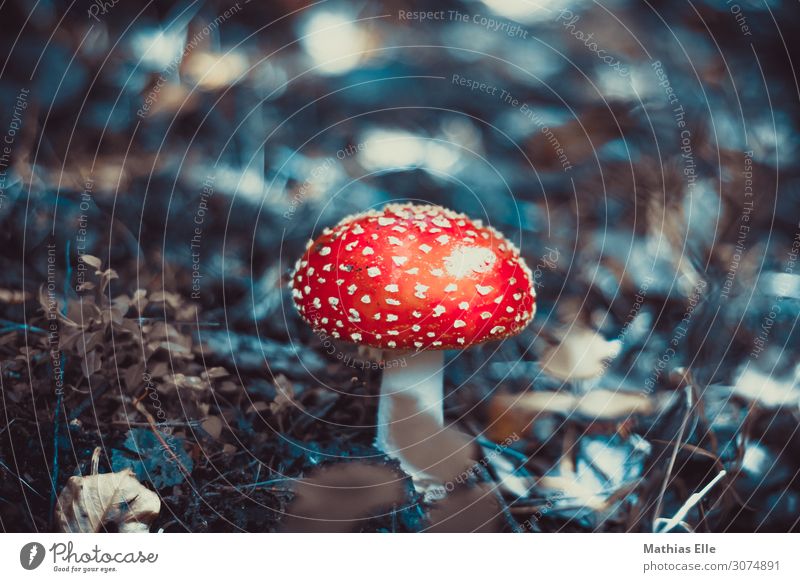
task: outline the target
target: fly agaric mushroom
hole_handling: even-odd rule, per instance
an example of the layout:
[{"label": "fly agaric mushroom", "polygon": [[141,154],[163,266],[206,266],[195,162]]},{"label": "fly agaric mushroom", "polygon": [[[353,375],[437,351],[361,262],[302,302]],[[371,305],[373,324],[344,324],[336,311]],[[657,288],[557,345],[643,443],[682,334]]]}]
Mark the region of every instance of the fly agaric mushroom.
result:
[{"label": "fly agaric mushroom", "polygon": [[[418,481],[425,479],[424,467],[415,467],[403,456],[403,430],[412,416],[425,415],[440,429],[443,425],[443,349],[463,349],[486,341],[502,339],[519,333],[534,317],[535,299],[531,273],[515,246],[496,230],[466,216],[436,205],[390,204],[380,211],[373,210],[346,218],[309,243],[305,254],[298,260],[291,282],[293,300],[302,318],[316,330],[335,338],[384,350],[384,360],[405,361],[407,365],[385,366],[379,402],[376,446],[390,456],[399,459],[404,469]],[[410,414],[408,405],[398,406],[399,398],[412,403]]]}]

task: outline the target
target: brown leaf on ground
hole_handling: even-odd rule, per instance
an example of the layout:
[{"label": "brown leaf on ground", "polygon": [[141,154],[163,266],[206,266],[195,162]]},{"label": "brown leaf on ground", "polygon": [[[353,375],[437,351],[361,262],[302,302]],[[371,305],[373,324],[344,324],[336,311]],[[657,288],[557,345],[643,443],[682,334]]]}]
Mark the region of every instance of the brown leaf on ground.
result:
[{"label": "brown leaf on ground", "polygon": [[80,258],[82,262],[96,269],[100,269],[102,263],[101,259],[92,255],[86,254],[82,254]]},{"label": "brown leaf on ground", "polygon": [[271,413],[275,415],[280,415],[293,410],[303,410],[302,406],[295,398],[295,394],[292,382],[281,373],[274,380],[274,384],[277,390],[277,394],[273,402],[269,406]]},{"label": "brown leaf on ground", "polygon": [[159,515],[161,502],[159,496],[139,483],[130,470],[126,469],[117,473],[98,474],[85,476],[74,476],[70,478],[59,496],[55,515],[58,531],[72,533],[84,533],[104,531],[111,525],[115,525],[120,533],[148,533],[151,522]]},{"label": "brown leaf on ground", "polygon": [[624,420],[634,415],[648,415],[654,412],[658,404],[655,398],[642,394],[602,389],[596,389],[582,395],[551,391],[540,391],[521,394],[497,394],[490,403],[488,413],[490,421],[489,437],[496,442],[514,434],[525,434],[536,420],[542,415],[556,415],[590,421],[601,421]]},{"label": "brown leaf on ground", "polygon": [[574,325],[563,333],[558,344],[550,346],[543,351],[541,359],[541,365],[545,372],[557,379],[564,380],[579,380],[593,378],[603,375],[607,369],[609,361],[618,355],[621,345],[618,340],[608,340],[594,330],[580,326]]}]

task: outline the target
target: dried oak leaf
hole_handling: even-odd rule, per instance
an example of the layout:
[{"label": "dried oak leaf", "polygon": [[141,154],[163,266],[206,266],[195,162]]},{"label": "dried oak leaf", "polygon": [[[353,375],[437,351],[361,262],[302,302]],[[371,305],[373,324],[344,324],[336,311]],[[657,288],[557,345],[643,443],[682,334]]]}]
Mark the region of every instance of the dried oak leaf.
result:
[{"label": "dried oak leaf", "polygon": [[115,473],[99,474],[84,476],[74,476],[69,479],[59,496],[55,515],[58,528],[61,532],[80,533],[98,532],[107,528],[107,523],[116,525],[120,533],[147,533],[152,522],[159,514],[161,505],[159,495],[141,485],[129,469]]}]

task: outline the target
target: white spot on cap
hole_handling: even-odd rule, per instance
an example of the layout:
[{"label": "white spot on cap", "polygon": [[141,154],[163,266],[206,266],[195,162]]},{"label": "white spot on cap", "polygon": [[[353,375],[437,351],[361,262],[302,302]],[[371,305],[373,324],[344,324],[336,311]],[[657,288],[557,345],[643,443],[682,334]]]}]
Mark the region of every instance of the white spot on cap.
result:
[{"label": "white spot on cap", "polygon": [[513,296],[514,300],[520,300],[522,296],[521,293],[515,293]]},{"label": "white spot on cap", "polygon": [[425,293],[429,288],[429,286],[424,285],[418,282],[415,286],[415,291],[414,296],[423,299],[427,298],[426,297]]},{"label": "white spot on cap", "polygon": [[389,292],[395,293],[399,291],[399,288],[397,284],[389,284],[384,287],[385,290]]},{"label": "white spot on cap", "polygon": [[435,239],[441,244],[444,245],[448,244],[450,240],[449,236],[445,234],[446,235],[441,235]]},{"label": "white spot on cap", "polygon": [[330,264],[326,264],[322,267],[323,271],[330,272],[333,266],[333,265],[329,263]]},{"label": "white spot on cap", "polygon": [[458,343],[462,345],[465,344],[465,338],[461,337],[458,337],[457,340]]},{"label": "white spot on cap", "polygon": [[357,322],[361,321],[360,315],[354,308],[350,308],[348,311],[350,315],[349,320],[353,322]]},{"label": "white spot on cap", "polygon": [[427,254],[428,253],[432,250],[432,249],[433,248],[426,244],[421,244],[419,247],[420,250]]},{"label": "white spot on cap", "polygon": [[498,258],[491,249],[483,247],[478,247],[460,246],[453,251],[445,260],[445,267],[450,275],[456,278],[461,278],[469,276],[473,273],[484,273],[489,272]]},{"label": "white spot on cap", "polygon": [[355,224],[355,225],[352,230],[353,234],[358,235],[362,234],[365,232],[363,228],[359,224]]},{"label": "white spot on cap", "polygon": [[400,332],[396,330],[391,330],[387,331],[387,333],[388,335],[395,336],[399,335]]},{"label": "white spot on cap", "polygon": [[339,299],[336,297],[329,297],[328,300],[328,302],[331,306],[336,307],[339,303]]},{"label": "white spot on cap", "polygon": [[387,314],[386,319],[388,322],[396,321],[400,318],[397,315],[393,314]]},{"label": "white spot on cap", "polygon": [[395,341],[389,341],[388,343],[387,341],[387,346],[391,348],[395,348],[397,344],[396,343]]},{"label": "white spot on cap", "polygon": [[397,225],[392,227],[392,230],[398,232],[402,233],[406,231],[407,229],[401,226]]},{"label": "white spot on cap", "polygon": [[353,241],[345,246],[345,248],[347,251],[351,251],[358,245],[359,241],[357,240],[355,241]]},{"label": "white spot on cap", "polygon": [[438,305],[433,309],[434,317],[438,317],[442,315],[446,310],[444,306],[440,305]]},{"label": "white spot on cap", "polygon": [[419,269],[418,267],[414,267],[405,271],[408,275],[409,274],[415,275],[419,273]]},{"label": "white spot on cap", "polygon": [[342,328],[344,327],[343,322],[341,320],[337,320],[335,324],[336,324],[337,327]]},{"label": "white spot on cap", "polygon": [[329,321],[330,320],[326,317],[324,317],[321,319],[321,323],[323,324],[327,324]]},{"label": "white spot on cap", "polygon": [[449,228],[451,227],[451,223],[445,218],[440,216],[436,216],[432,221],[436,226],[439,226],[445,228]]},{"label": "white spot on cap", "polygon": [[361,302],[367,304],[369,304],[371,301],[370,296],[365,294],[361,298]]},{"label": "white spot on cap", "polygon": [[389,217],[378,217],[378,222],[380,226],[387,226],[395,223],[396,219]]},{"label": "white spot on cap", "polygon": [[307,274],[309,277],[312,276],[315,271],[314,267],[309,267],[307,271]]},{"label": "white spot on cap", "polygon": [[480,315],[482,319],[487,319],[491,317],[491,313],[485,311],[480,314]]},{"label": "white spot on cap", "polygon": [[379,268],[377,267],[368,267],[367,272],[368,276],[373,277],[379,276],[381,273]]},{"label": "white spot on cap", "polygon": [[496,334],[502,332],[506,329],[504,326],[494,326],[490,331],[491,334]]},{"label": "white spot on cap", "polygon": [[422,317],[422,313],[419,312],[415,310],[415,311],[412,312],[413,317],[418,318]]},{"label": "white spot on cap", "polygon": [[381,318],[381,314],[382,313],[378,312],[373,316],[375,320],[380,320]]},{"label": "white spot on cap", "polygon": [[391,298],[387,298],[386,301],[386,303],[390,305],[397,306],[401,305],[401,302],[395,299]]},{"label": "white spot on cap", "polygon": [[408,257],[396,256],[392,256],[392,260],[397,266],[401,266],[407,262],[408,261]]},{"label": "white spot on cap", "polygon": [[427,337],[428,337],[432,338],[436,336],[436,333],[431,331],[426,333]]},{"label": "white spot on cap", "polygon": [[337,285],[341,285],[346,281],[343,279],[337,279],[336,282]]},{"label": "white spot on cap", "polygon": [[467,301],[463,301],[459,303],[459,308],[463,310],[467,310],[469,308],[469,304]]},{"label": "white spot on cap", "polygon": [[441,346],[443,342],[441,341],[434,341],[433,343],[432,341],[432,346],[436,347]]},{"label": "white spot on cap", "polygon": [[412,325],[412,330],[415,332],[417,332],[421,330],[421,328],[420,326],[415,324],[416,325]]},{"label": "white spot on cap", "polygon": [[437,268],[430,270],[431,274],[437,277],[441,277],[444,276],[444,271],[441,269]]},{"label": "white spot on cap", "polygon": [[356,291],[357,289],[357,285],[353,284],[352,284],[347,287],[347,291],[349,295],[353,295]]},{"label": "white spot on cap", "polygon": [[454,327],[455,328],[459,328],[464,327],[468,324],[462,320],[456,320],[453,325]]},{"label": "white spot on cap", "polygon": [[362,252],[363,255],[366,256],[372,255],[374,254],[374,250],[370,247],[365,247]]},{"label": "white spot on cap", "polygon": [[507,305],[506,310],[508,313],[512,313],[514,312],[514,308],[512,306],[508,306]]},{"label": "white spot on cap", "polygon": [[307,285],[303,287],[303,291],[307,296],[311,291],[311,287]]},{"label": "white spot on cap", "polygon": [[354,341],[361,341],[362,337],[360,333],[354,332],[355,333],[351,333],[350,336]]},{"label": "white spot on cap", "polygon": [[400,246],[402,245],[402,241],[396,237],[392,236],[388,236],[388,241],[391,245]]},{"label": "white spot on cap", "polygon": [[312,303],[313,307],[317,308],[318,310],[321,306],[321,301],[319,297],[315,297]]},{"label": "white spot on cap", "polygon": [[488,294],[493,290],[493,286],[483,286],[478,284],[476,287],[477,292],[481,295],[484,296]]},{"label": "white spot on cap", "polygon": [[424,344],[422,342],[416,341],[415,340],[414,345],[415,347],[419,348],[423,347]]},{"label": "white spot on cap", "polygon": [[452,283],[451,283],[447,285],[444,290],[446,292],[453,292],[457,290],[458,288],[456,284]]},{"label": "white spot on cap", "polygon": [[331,252],[331,248],[326,246],[320,249],[319,254],[322,256],[326,256],[330,254]]}]

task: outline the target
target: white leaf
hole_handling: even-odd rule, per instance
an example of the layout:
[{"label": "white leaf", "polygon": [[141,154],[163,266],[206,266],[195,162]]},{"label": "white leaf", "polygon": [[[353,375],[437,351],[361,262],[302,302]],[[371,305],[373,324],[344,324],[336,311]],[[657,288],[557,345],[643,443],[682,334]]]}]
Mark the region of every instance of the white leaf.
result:
[{"label": "white leaf", "polygon": [[112,473],[70,477],[59,496],[56,511],[56,519],[60,532],[85,533],[102,531],[108,524],[115,524],[120,533],[147,533],[152,522],[160,513],[160,499],[157,494],[143,486],[134,476],[130,468],[116,473]]}]

